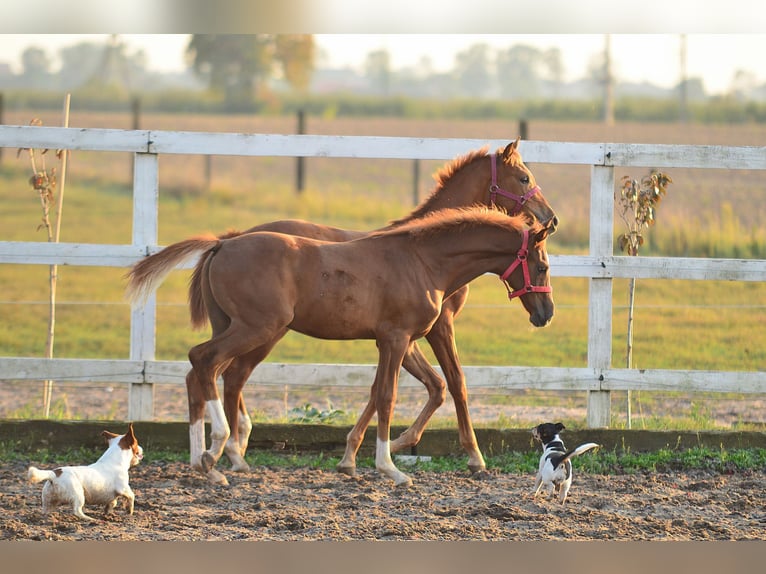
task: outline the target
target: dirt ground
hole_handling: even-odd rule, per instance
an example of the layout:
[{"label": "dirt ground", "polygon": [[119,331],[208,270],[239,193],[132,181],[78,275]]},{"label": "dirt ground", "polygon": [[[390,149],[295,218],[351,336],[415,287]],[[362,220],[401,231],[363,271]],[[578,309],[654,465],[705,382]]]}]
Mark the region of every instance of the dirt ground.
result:
[{"label": "dirt ground", "polygon": [[552,498],[531,499],[534,476],[489,472],[474,478],[466,472],[427,472],[411,469],[415,485],[401,490],[372,469],[361,468],[353,478],[332,471],[257,467],[247,474],[227,473],[230,486],[212,486],[183,463],[144,462],[131,470],[131,485],[136,495],[135,513],[127,516],[121,505],[106,519],[98,506],[85,509],[99,521],[89,524],[76,519],[65,506],[46,516],[41,513],[40,486],[25,482],[26,462],[13,462],[0,468],[0,540],[136,540],[140,541],[239,540],[603,540],[729,540],[764,539],[766,523],[762,472],[719,474],[706,471],[601,476],[576,473],[567,503],[562,507]]},{"label": "dirt ground", "polygon": [[[55,466],[31,460],[0,465],[0,540],[179,540],[516,540],[723,540],[766,539],[766,503],[763,498],[764,470],[726,474],[704,471],[618,475],[589,475],[577,470],[567,503],[563,508],[551,499],[531,499],[534,475],[505,474],[492,470],[474,478],[463,472],[426,472],[416,468],[409,471],[415,480],[412,487],[400,490],[373,469],[361,468],[353,478],[332,471],[257,467],[247,474],[226,472],[230,486],[212,486],[185,463],[145,462],[131,469],[131,485],[136,495],[135,514],[128,516],[121,507],[106,519],[98,507],[85,508],[98,522],[82,523],[63,507],[46,517],[41,511],[41,485],[27,484],[25,477],[28,463],[48,468]],[[475,399],[471,402],[476,424],[501,415],[528,424],[528,420],[584,416],[584,405],[568,400],[556,407],[513,407]],[[709,404],[711,417],[723,424],[744,420],[764,421],[766,402],[760,396],[746,401],[717,400]],[[98,419],[97,406],[113,401],[122,404],[126,400],[116,388],[108,397],[102,393],[69,393],[68,408],[84,418]],[[185,418],[185,399],[178,389],[159,388],[156,398],[162,421]],[[278,416],[306,400],[296,392],[289,395],[251,396],[250,404],[272,409]],[[3,400],[3,393],[32,400],[33,390],[6,383],[0,386],[0,405],[13,404],[14,400]],[[398,403],[413,417],[422,400],[422,392]],[[440,410],[446,417],[454,410],[447,403]],[[673,408],[688,408],[676,396]]]}]

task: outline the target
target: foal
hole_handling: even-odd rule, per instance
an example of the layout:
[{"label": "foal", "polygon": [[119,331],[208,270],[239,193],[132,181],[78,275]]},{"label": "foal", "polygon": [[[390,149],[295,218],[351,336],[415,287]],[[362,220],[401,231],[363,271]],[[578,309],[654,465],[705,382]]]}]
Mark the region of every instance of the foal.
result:
[{"label": "foal", "polygon": [[[192,238],[172,245],[136,264],[129,274],[128,294],[134,298],[152,291],[174,267],[190,257],[206,252],[194,271],[200,291],[189,298],[202,297],[212,328],[212,339],[190,349],[189,356],[192,368],[186,379],[189,396],[191,465],[206,474],[211,481],[225,483],[227,479],[213,467],[225,450],[232,461],[242,457],[237,443],[229,442],[230,430],[216,387],[216,378],[238,357],[244,354],[264,358],[289,329],[323,339],[375,339],[380,354],[373,388],[378,416],[376,467],[398,485],[410,484],[412,480],[393,465],[390,452],[390,424],[396,397],[399,371],[403,360],[417,339],[426,335],[438,319],[444,300],[482,273],[500,274],[511,298],[519,298],[536,328],[549,324],[554,311],[545,241],[550,229],[537,226],[529,229],[522,217],[511,217],[499,211],[476,208],[464,210],[445,210],[401,226],[347,242],[333,243],[269,232],[258,232],[222,240],[212,236]],[[211,447],[204,453],[204,410],[211,416]],[[240,394],[225,392],[227,412],[238,409]]]}]

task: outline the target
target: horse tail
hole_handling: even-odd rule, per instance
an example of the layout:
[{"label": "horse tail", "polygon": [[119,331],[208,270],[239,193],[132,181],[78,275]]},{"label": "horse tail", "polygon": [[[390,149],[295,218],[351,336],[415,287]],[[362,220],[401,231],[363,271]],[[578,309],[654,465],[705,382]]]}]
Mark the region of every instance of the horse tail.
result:
[{"label": "horse tail", "polygon": [[[205,264],[214,251],[208,250],[201,254],[189,281],[189,287],[188,298],[191,320],[192,329],[201,329],[205,327],[208,319],[207,310],[203,295],[202,283]],[[246,232],[236,230],[230,230],[217,236],[220,240],[228,239],[239,236]]]},{"label": "horse tail", "polygon": [[158,252],[143,259],[134,265],[126,276],[128,283],[126,290],[126,294],[129,300],[145,300],[162,282],[169,273],[178,265],[183,263],[192,257],[202,252],[215,248],[220,242],[219,238],[210,234],[187,239],[168,246]]}]

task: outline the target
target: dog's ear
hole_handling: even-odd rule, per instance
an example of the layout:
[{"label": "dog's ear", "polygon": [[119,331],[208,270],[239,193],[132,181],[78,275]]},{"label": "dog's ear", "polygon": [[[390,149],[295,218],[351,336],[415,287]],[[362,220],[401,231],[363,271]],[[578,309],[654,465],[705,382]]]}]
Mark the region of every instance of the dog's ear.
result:
[{"label": "dog's ear", "polygon": [[101,434],[108,443],[111,439],[118,437],[119,435],[110,432],[106,430],[103,430]]},{"label": "dog's ear", "polygon": [[558,432],[562,431],[566,428],[563,423],[559,422],[555,425]]}]

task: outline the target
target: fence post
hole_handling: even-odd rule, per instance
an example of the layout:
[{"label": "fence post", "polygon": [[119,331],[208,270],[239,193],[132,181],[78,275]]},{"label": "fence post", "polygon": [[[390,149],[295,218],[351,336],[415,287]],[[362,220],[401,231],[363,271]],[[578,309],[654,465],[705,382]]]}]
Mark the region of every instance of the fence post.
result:
[{"label": "fence post", "polygon": [[[591,278],[589,293],[588,350],[588,367],[592,369],[599,382],[603,381],[602,371],[611,367],[612,339],[612,278]],[[590,256],[613,256],[614,202],[614,168],[610,166],[597,166],[591,167]],[[588,428],[603,428],[610,426],[611,410],[611,399],[609,390],[588,391],[587,424]]]},{"label": "fence post", "polygon": [[519,119],[519,137],[523,140],[527,140],[528,138],[528,124],[527,120],[523,119]]},{"label": "fence post", "polygon": [[[132,244],[153,246],[158,244],[158,154],[142,153],[134,153],[133,219],[133,229]],[[131,332],[130,359],[138,361],[153,361],[155,357],[156,301],[156,295],[152,294],[143,305],[139,303],[131,303]],[[153,404],[154,394],[153,383],[131,383],[129,390],[128,416],[130,421],[145,420],[152,420],[154,416]]]},{"label": "fence post", "polygon": [[[305,168],[305,157],[296,157],[296,192],[300,195],[304,190]],[[303,109],[297,111],[297,134],[301,135],[305,134],[305,113]]]}]

